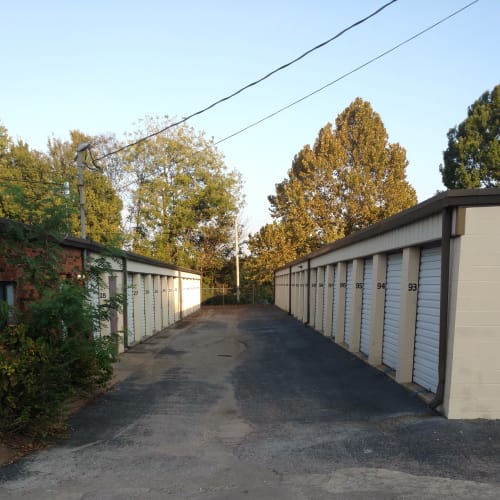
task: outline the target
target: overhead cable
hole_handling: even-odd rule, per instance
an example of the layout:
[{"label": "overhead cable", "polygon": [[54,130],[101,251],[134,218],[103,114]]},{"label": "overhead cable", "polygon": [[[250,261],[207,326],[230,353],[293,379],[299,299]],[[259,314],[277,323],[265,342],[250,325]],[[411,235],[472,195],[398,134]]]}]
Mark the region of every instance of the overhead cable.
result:
[{"label": "overhead cable", "polygon": [[308,94],[262,118],[227,136],[215,142],[215,145],[219,144],[236,136],[254,127],[305,100],[335,84],[376,61],[393,52],[399,48],[424,34],[470,7],[480,0],[475,0],[440,20],[409,38],[367,61],[348,72]]},{"label": "overhead cable", "polygon": [[229,95],[216,101],[208,106],[181,119],[161,129],[143,137],[135,141],[103,155],[97,158],[93,159],[93,163],[110,156],[148,140],[153,137],[162,133],[169,129],[185,123],[190,119],[201,114],[226,101],[236,96],[246,90],[258,84],[267,79],[276,73],[288,67],[302,59],[311,53],[321,48],[330,43],[352,29],[360,25],[381,12],[389,6],[399,0],[391,0],[367,16],[352,24],[327,40],[308,50],[288,63],[284,64],[256,80],[248,84]]}]

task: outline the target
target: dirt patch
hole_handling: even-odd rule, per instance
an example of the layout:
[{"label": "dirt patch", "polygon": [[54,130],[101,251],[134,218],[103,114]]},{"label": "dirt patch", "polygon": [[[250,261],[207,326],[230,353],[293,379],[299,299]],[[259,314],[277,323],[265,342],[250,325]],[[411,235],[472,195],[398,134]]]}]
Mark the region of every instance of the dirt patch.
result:
[{"label": "dirt patch", "polygon": [[33,452],[44,448],[48,446],[46,442],[26,436],[10,435],[2,435],[0,443],[0,466],[6,465],[12,463]]}]

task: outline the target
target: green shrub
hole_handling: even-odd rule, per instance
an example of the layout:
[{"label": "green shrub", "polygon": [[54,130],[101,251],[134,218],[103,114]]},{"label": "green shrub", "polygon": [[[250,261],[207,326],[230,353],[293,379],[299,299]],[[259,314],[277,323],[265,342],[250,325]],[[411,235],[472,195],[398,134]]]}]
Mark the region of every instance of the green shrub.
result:
[{"label": "green shrub", "polygon": [[26,335],[26,326],[17,324],[8,326],[0,332],[0,428],[4,431],[28,431],[38,435],[45,435],[54,424],[56,415],[60,413],[61,405],[66,393],[65,387],[58,384],[58,368],[52,364],[54,360],[54,353],[46,339],[41,338],[33,339]]}]

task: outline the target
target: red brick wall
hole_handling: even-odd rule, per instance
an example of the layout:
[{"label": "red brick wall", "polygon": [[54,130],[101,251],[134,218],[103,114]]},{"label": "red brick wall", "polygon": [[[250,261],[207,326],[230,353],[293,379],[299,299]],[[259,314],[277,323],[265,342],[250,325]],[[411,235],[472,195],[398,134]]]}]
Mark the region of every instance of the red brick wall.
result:
[{"label": "red brick wall", "polygon": [[[62,278],[76,279],[82,272],[82,249],[70,247],[61,247],[62,255],[60,274]],[[22,269],[11,265],[6,258],[0,257],[0,281],[17,282],[22,274]],[[16,302],[20,305],[27,301],[36,299],[37,295],[33,287],[28,284],[21,288],[16,285]],[[28,257],[35,255],[35,251],[31,249],[27,249],[25,253]]]}]

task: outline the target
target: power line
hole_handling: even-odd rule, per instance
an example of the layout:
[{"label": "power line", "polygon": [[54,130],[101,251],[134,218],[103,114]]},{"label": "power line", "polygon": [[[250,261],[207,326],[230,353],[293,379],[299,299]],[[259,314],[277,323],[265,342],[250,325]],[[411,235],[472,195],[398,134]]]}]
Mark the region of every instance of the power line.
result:
[{"label": "power line", "polygon": [[371,59],[350,71],[308,94],[287,105],[268,115],[217,141],[213,144],[217,145],[238,135],[254,127],[305,100],[320,92],[380,59],[431,30],[470,7],[480,0],[475,0],[447,16],[409,38]]},{"label": "power line", "polygon": [[97,158],[93,159],[94,164],[98,161],[146,141],[153,137],[158,135],[171,128],[175,127],[184,123],[190,119],[201,114],[226,101],[236,96],[246,90],[258,84],[302,59],[311,53],[323,47],[341,36],[350,30],[360,25],[381,12],[389,6],[399,0],[391,0],[367,16],[354,23],[336,34],[329,39],[308,50],[288,63],[284,64],[256,80],[248,84],[229,95],[216,101],[208,106],[181,119],[161,129],[143,137],[135,141],[103,155]]}]

